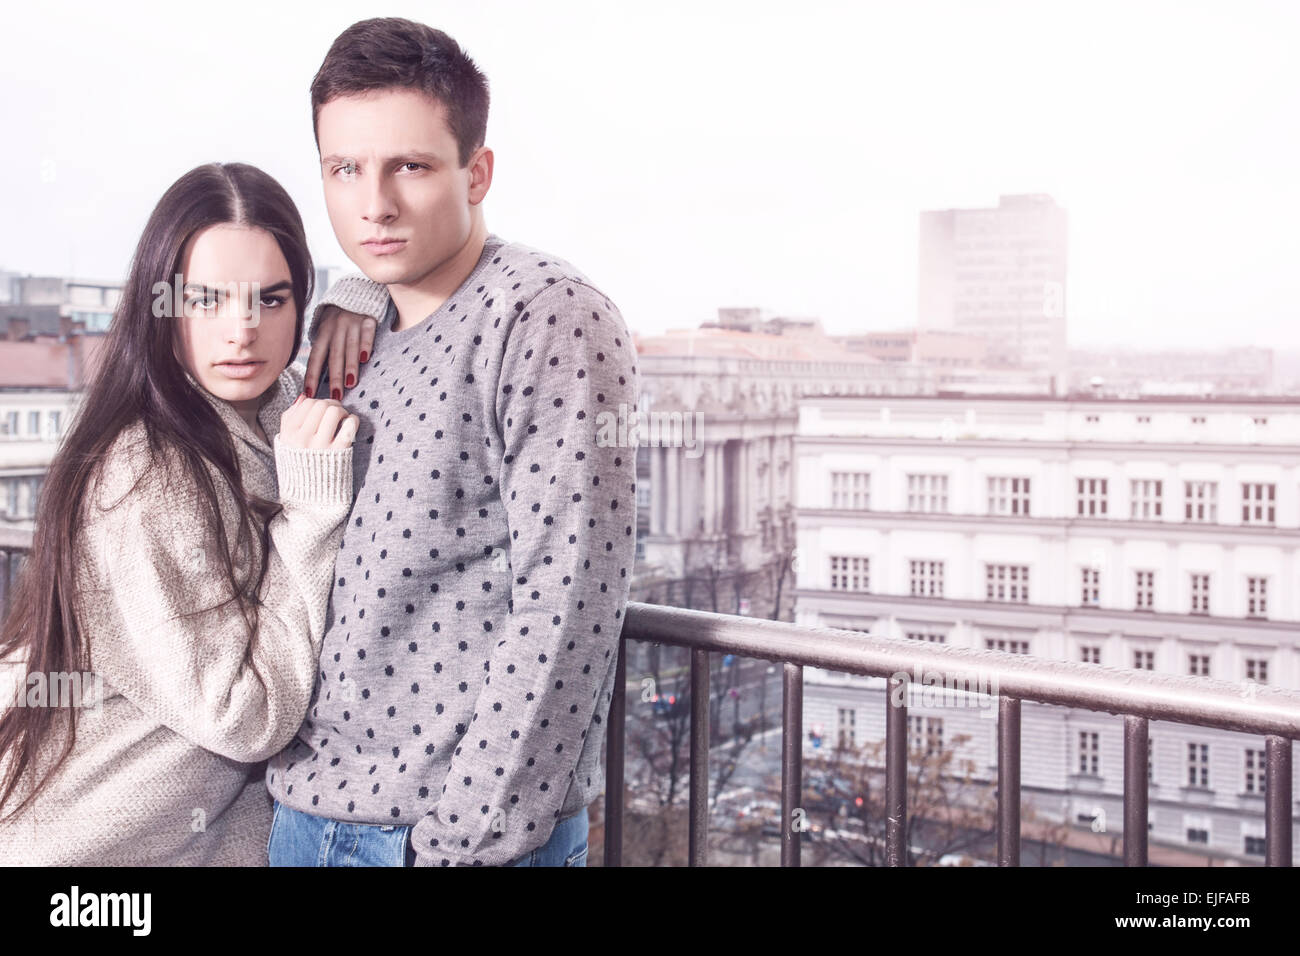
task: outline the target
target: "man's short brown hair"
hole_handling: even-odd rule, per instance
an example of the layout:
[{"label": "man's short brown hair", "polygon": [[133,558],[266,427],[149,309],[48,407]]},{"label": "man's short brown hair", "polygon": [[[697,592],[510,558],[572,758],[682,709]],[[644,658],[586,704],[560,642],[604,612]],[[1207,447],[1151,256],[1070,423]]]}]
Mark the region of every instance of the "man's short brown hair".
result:
[{"label": "man's short brown hair", "polygon": [[335,97],[388,89],[410,89],[422,91],[444,105],[451,132],[457,141],[460,166],[465,167],[474,151],[484,144],[489,105],[488,80],[456,42],[443,31],[402,18],[374,18],[354,23],[335,39],[311,84],[313,130],[319,150],[318,118],[321,107]]}]

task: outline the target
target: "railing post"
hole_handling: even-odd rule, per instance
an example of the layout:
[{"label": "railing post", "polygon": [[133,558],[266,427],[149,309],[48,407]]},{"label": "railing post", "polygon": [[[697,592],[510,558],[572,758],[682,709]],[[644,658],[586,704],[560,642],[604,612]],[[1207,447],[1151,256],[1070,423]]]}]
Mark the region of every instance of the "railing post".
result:
[{"label": "railing post", "polygon": [[1021,700],[1000,695],[998,725],[998,866],[1019,866],[1021,845],[1020,826],[1021,764]]},{"label": "railing post", "polygon": [[1149,722],[1144,716],[1124,715],[1124,821],[1123,825],[1124,865],[1130,867],[1144,867],[1148,865],[1148,803],[1149,773],[1148,768],[1149,746],[1148,738]]},{"label": "railing post", "polygon": [[905,674],[902,678],[890,677],[887,682],[886,713],[886,866],[905,866],[907,859],[905,842],[906,830],[907,769],[908,742],[907,723],[907,698],[908,680]]},{"label": "railing post", "polygon": [[689,830],[689,866],[707,866],[709,762],[709,707],[710,681],[709,666],[710,652],[692,647],[690,668],[691,684],[691,738],[689,795],[690,807]]},{"label": "railing post", "polygon": [[1266,786],[1265,805],[1266,831],[1266,866],[1291,866],[1293,859],[1292,836],[1292,745],[1289,739],[1274,735],[1267,735],[1265,743]]},{"label": "railing post", "polygon": [[626,640],[620,637],[618,646],[614,694],[608,715],[606,769],[606,791],[604,825],[604,866],[621,868],[625,796],[626,677],[627,649]]},{"label": "railing post", "polygon": [[[782,809],[781,866],[801,867],[801,852],[800,831],[794,828],[793,812],[802,805],[801,769],[802,765],[802,741],[803,669],[801,665],[784,663],[783,670],[782,759]],[[805,816],[800,819],[801,824],[807,820]]]}]

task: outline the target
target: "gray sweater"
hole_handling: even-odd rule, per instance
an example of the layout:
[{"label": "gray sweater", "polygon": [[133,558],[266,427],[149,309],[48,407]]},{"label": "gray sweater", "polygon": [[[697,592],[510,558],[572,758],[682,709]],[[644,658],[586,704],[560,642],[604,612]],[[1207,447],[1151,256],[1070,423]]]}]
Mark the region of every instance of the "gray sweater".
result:
[{"label": "gray sweater", "polygon": [[492,235],[470,277],[427,319],[399,332],[386,288],[357,275],[339,280],[322,302],[380,319],[371,356],[342,402],[361,419],[353,461],[356,498],[340,548],[313,701],[299,734],[267,767],[268,789],[281,803],[340,822],[411,825],[417,866],[506,865],[547,841],[556,822],[589,805],[604,789],[600,757],[614,684],[616,653],[635,559],[635,444],[625,444],[638,396],[635,348],[619,309],[568,262]]}]

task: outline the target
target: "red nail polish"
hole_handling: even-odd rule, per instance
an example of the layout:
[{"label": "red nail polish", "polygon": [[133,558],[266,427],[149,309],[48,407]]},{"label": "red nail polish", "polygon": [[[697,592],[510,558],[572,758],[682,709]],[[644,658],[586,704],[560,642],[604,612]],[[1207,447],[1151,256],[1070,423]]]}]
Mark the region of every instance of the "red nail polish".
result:
[{"label": "red nail polish", "polygon": [[332,398],[336,400],[341,400],[341,390],[333,387],[331,394]]},{"label": "red nail polish", "polygon": [[304,385],[304,391],[306,398],[311,398],[313,395],[313,388],[309,385]]},{"label": "red nail polish", "polygon": [[348,387],[352,387],[355,383],[355,377],[352,373],[348,373],[346,377],[345,384]]},{"label": "red nail polish", "polygon": [[360,354],[360,362],[364,363],[368,357],[368,352],[363,350]]}]

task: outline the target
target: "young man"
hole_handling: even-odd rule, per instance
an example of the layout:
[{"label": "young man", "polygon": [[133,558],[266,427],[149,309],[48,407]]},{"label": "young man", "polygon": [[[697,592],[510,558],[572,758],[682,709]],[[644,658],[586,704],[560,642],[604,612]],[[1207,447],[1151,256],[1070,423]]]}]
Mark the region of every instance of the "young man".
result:
[{"label": "young man", "polygon": [[[635,555],[635,445],[619,447],[608,422],[636,411],[637,380],[633,343],[618,308],[570,263],[487,232],[481,207],[492,179],[493,153],[483,145],[488,107],[487,81],[448,35],[405,19],[372,19],[355,24],[336,39],[312,84],[313,112],[328,212],[339,243],[365,275],[336,282],[311,324],[308,384],[320,374],[326,342],[334,379],[346,360],[351,388],[359,345],[365,375],[346,396],[335,380],[332,393],[362,420],[354,443],[355,501],[340,550],[313,701],[297,738],[268,765],[267,782],[276,803],[268,851],[272,865],[586,865],[588,804],[603,790],[602,750],[623,618]],[[360,336],[362,314],[379,320]]]}]

